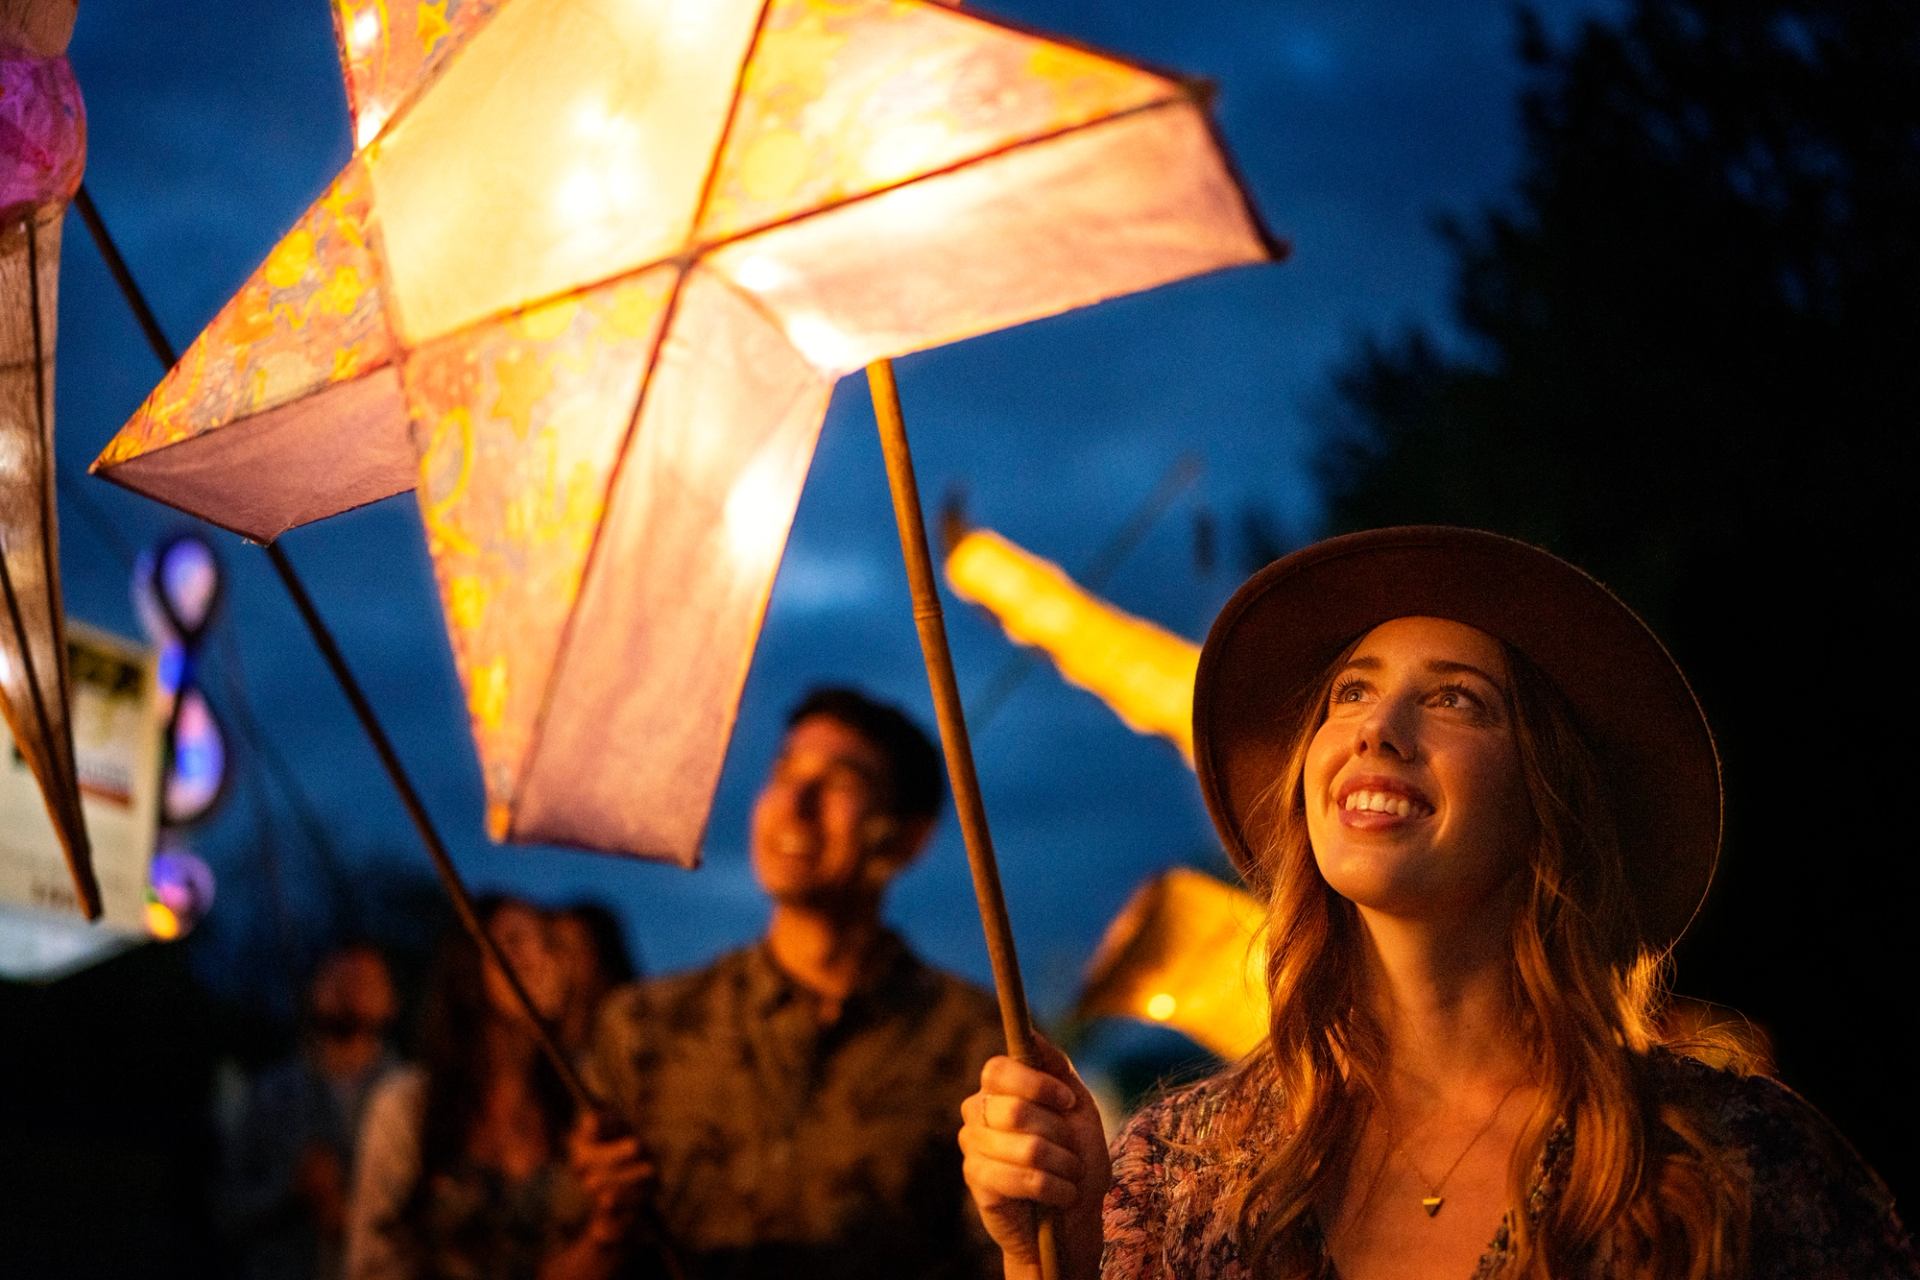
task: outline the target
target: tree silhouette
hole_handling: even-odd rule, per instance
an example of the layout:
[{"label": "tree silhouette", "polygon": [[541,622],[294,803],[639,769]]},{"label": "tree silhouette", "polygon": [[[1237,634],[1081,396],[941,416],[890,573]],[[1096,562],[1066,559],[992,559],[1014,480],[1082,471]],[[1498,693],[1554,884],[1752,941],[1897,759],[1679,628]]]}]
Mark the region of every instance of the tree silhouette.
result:
[{"label": "tree silhouette", "polygon": [[1920,411],[1920,7],[1904,0],[1819,4],[1781,0],[1635,0],[1618,22],[1590,22],[1562,46],[1523,12],[1525,167],[1511,202],[1440,228],[1457,255],[1456,342],[1415,331],[1365,345],[1338,374],[1323,467],[1339,528],[1438,520],[1494,528],[1553,548],[1607,580],[1664,635],[1691,676],[1721,739],[1728,790],[1728,835],[1716,889],[1677,958],[1681,988],[1741,1008],[1774,1034],[1783,1076],[1828,1111],[1912,1206],[1920,1167],[1907,1046],[1920,1040],[1912,998],[1916,837],[1905,815],[1911,687],[1920,670],[1905,648],[1915,431]]}]

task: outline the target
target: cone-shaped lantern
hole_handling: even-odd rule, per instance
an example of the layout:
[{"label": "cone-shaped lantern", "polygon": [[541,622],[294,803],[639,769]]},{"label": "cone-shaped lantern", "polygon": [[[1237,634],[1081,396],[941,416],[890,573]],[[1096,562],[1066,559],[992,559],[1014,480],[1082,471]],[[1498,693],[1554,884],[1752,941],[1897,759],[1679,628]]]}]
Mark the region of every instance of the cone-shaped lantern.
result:
[{"label": "cone-shaped lantern", "polygon": [[1178,1030],[1224,1060],[1233,1061],[1255,1048],[1267,1036],[1269,1017],[1262,938],[1263,906],[1252,894],[1197,871],[1177,867],[1154,878],[1138,890],[1108,928],[1086,972],[1073,1016],[1079,1021],[1116,1016],[1161,1023]]},{"label": "cone-shaped lantern", "polygon": [[1079,586],[1059,567],[987,529],[969,529],[946,555],[947,582],[956,595],[991,612],[1012,640],[1045,652],[1065,679],[1099,697],[1134,731],[1159,735],[1174,744],[1191,766],[1193,758],[1192,723],[1193,690],[1200,646],[1153,623],[1127,613]]},{"label": "cone-shaped lantern", "polygon": [[0,0],[0,598],[0,701],[15,743],[36,777],[72,873],[77,904],[91,918],[101,910],[81,808],[69,713],[66,640],[59,579],[54,478],[53,396],[57,285],[62,217],[79,184],[84,161],[85,123],[80,94],[64,52],[75,16],[75,0]]},{"label": "cone-shaped lantern", "polygon": [[861,365],[1271,253],[1189,84],[924,0],[457,0],[338,2],[335,15],[358,146],[347,168],[209,327],[94,465],[111,479],[258,540],[352,506],[416,488],[454,653],[465,686],[496,838],[553,842],[694,861],[757,632],[833,383]]}]

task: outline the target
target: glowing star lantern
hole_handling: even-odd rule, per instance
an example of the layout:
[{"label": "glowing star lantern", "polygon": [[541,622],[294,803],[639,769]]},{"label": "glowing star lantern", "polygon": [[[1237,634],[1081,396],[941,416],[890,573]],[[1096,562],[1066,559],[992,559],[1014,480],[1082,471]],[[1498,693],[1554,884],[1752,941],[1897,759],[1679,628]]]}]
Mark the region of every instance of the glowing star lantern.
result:
[{"label": "glowing star lantern", "polygon": [[336,0],[336,19],[358,149],[345,169],[94,464],[107,477],[255,539],[414,487],[483,770],[494,837],[633,851],[693,864],[766,601],[834,381],[862,365],[1228,265],[1267,259],[1271,251],[1213,137],[1195,86],[923,0],[381,0]]},{"label": "glowing star lantern", "polygon": [[1199,645],[1121,610],[1080,588],[1061,569],[991,531],[974,528],[959,539],[946,556],[945,573],[955,594],[992,612],[1012,640],[1046,652],[1064,678],[1101,698],[1131,729],[1167,738],[1192,764],[1192,700]]},{"label": "glowing star lantern", "polygon": [[70,719],[53,479],[53,372],[60,235],[63,211],[79,185],[85,150],[85,120],[80,94],[64,52],[75,14],[74,0],[0,0],[0,595],[0,700],[15,743],[36,777],[72,873],[78,903],[90,918],[101,910],[82,814]]},{"label": "glowing star lantern", "polygon": [[1077,1020],[1116,1016],[1161,1023],[1178,1030],[1224,1060],[1234,1060],[1253,1050],[1267,1035],[1269,1018],[1264,969],[1265,953],[1259,942],[1264,913],[1258,900],[1244,891],[1196,871],[1175,868],[1142,885],[1109,926],[1088,968],[1074,1015]]}]

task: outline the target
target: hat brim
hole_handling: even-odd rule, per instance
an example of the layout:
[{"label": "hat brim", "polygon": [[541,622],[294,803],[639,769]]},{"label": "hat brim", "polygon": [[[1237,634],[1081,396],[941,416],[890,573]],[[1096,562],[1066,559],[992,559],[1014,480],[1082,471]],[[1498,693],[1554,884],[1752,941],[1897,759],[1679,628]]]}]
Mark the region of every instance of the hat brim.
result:
[{"label": "hat brim", "polygon": [[1704,715],[1683,674],[1651,629],[1600,583],[1558,557],[1522,542],[1479,530],[1417,525],[1330,538],[1272,563],[1245,583],[1219,615],[1202,650],[1194,688],[1195,765],[1206,802],[1231,858],[1251,884],[1264,888],[1255,853],[1268,837],[1256,804],[1285,765],[1289,727],[1301,723],[1327,669],[1346,646],[1386,620],[1413,616],[1439,617],[1475,627],[1521,651],[1559,688],[1604,772],[1615,804],[1628,884],[1643,941],[1657,950],[1672,946],[1695,914],[1711,879],[1721,843],[1722,798],[1718,755]]}]

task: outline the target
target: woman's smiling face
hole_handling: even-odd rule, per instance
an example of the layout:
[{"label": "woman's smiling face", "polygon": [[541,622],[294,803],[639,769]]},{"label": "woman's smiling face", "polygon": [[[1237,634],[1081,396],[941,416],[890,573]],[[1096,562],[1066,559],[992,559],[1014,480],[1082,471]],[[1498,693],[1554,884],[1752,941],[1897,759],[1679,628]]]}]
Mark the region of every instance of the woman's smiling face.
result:
[{"label": "woman's smiling face", "polygon": [[1515,743],[1509,674],[1502,646],[1490,636],[1464,624],[1429,617],[1402,617],[1382,624],[1365,635],[1334,677],[1325,719],[1309,744],[1303,781],[1309,837],[1320,873],[1334,890],[1361,907],[1409,919],[1464,919],[1502,890],[1523,861],[1522,848],[1535,827]]}]

